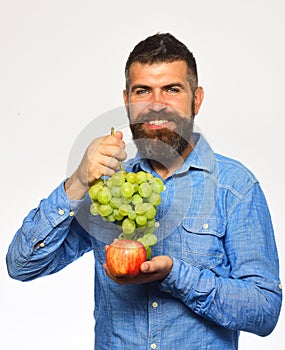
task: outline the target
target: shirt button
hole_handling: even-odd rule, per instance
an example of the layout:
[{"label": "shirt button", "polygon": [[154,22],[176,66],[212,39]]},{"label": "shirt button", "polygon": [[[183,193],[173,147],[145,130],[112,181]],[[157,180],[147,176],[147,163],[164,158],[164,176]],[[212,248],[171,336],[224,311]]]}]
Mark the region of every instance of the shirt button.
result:
[{"label": "shirt button", "polygon": [[74,211],[70,211],[69,216],[72,216],[70,217],[74,216]]},{"label": "shirt button", "polygon": [[158,307],[158,303],[157,302],[153,302],[152,305],[153,308],[157,308]]},{"label": "shirt button", "polygon": [[157,347],[158,346],[154,343],[152,343],[150,347],[152,348],[150,349],[156,349]]},{"label": "shirt button", "polygon": [[41,242],[39,246],[42,248],[46,247],[45,246],[45,245],[42,241],[42,244]]},{"label": "shirt button", "polygon": [[283,290],[282,289],[282,284],[280,282],[279,287],[279,289]]},{"label": "shirt button", "polygon": [[208,229],[209,226],[206,222],[204,225],[203,223],[203,228],[206,229]]},{"label": "shirt button", "polygon": [[160,223],[159,222],[155,222],[155,226],[157,229],[160,225]]},{"label": "shirt button", "polygon": [[64,210],[60,208],[58,210],[58,214],[62,216],[63,214],[64,216]]}]

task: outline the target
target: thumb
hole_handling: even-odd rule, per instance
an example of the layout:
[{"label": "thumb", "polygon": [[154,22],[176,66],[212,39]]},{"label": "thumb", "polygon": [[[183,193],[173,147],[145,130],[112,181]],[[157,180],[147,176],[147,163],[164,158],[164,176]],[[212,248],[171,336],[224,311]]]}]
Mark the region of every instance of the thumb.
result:
[{"label": "thumb", "polygon": [[162,263],[158,257],[156,257],[149,261],[145,261],[141,266],[141,272],[146,273],[152,273],[161,271],[162,267]]},{"label": "thumb", "polygon": [[140,268],[142,273],[148,273],[152,272],[151,265],[152,264],[148,261],[143,263],[142,263]]},{"label": "thumb", "polygon": [[147,261],[145,261],[145,262],[141,264],[141,272],[144,273],[162,273],[166,275],[171,271],[173,264],[173,259],[167,256],[157,256],[152,259],[153,260]]},{"label": "thumb", "polygon": [[116,131],[114,134],[114,136],[122,140],[123,138],[123,133],[120,131]]}]

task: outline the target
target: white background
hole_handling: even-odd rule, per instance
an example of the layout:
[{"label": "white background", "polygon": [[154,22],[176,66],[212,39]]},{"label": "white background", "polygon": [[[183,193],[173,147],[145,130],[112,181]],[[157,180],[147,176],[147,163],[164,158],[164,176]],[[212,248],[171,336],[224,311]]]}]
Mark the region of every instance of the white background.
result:
[{"label": "white background", "polygon": [[[159,31],[169,31],[193,50],[197,60],[201,84],[205,90],[205,101],[196,120],[216,152],[241,160],[259,179],[268,201],[275,229],[283,280],[285,247],[284,232],[284,80],[285,76],[284,61],[285,6],[283,0],[221,0],[143,1],[39,0],[0,0],[0,131],[1,172],[0,233],[0,348],[4,350],[25,349],[60,349],[77,350],[93,349],[93,254],[88,254],[56,275],[26,283],[14,281],[6,273],[5,256],[9,243],[25,216],[65,178],[69,154],[75,139],[83,128],[101,113],[122,105],[122,91],[124,87],[124,65],[129,53],[138,41]],[[240,340],[240,349],[284,349],[285,316],[283,310],[278,324],[272,334],[265,338],[243,333]]]}]

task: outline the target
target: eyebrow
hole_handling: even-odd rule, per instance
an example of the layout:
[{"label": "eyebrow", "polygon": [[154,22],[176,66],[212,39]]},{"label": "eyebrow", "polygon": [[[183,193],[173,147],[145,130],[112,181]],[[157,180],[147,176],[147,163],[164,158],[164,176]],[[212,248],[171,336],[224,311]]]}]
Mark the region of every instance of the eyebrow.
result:
[{"label": "eyebrow", "polygon": [[[181,87],[179,88],[185,89],[185,87],[182,83],[178,82],[175,82],[162,86],[162,89],[167,89],[175,86],[177,87]],[[141,84],[136,84],[131,87],[131,92],[135,91],[137,89],[151,89],[151,87],[147,85]]]},{"label": "eyebrow", "polygon": [[141,84],[136,84],[132,86],[131,89],[132,92],[137,89],[150,89],[150,86]]}]

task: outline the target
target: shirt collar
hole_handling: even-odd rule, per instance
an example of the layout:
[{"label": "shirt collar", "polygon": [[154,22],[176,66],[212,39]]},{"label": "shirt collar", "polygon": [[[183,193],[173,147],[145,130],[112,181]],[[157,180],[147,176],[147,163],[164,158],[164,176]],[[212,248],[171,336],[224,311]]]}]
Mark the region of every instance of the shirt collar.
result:
[{"label": "shirt collar", "polygon": [[[202,134],[198,133],[194,133],[193,136],[195,146],[181,167],[175,171],[175,174],[181,174],[188,171],[190,168],[194,168],[206,171],[212,173],[215,167],[215,155],[212,149],[208,143],[205,139]],[[127,171],[132,171],[136,172],[141,170],[149,172],[154,172],[147,160],[142,158],[138,152],[135,157],[128,161],[124,166]]]}]

